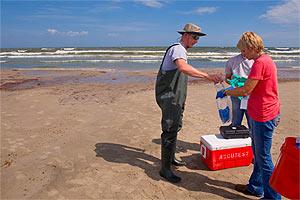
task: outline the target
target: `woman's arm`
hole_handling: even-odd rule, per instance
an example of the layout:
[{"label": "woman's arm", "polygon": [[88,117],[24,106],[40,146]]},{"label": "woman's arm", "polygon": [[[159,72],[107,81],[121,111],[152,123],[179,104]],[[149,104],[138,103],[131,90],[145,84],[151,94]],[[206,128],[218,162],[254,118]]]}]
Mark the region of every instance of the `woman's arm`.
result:
[{"label": "woman's arm", "polygon": [[252,79],[248,79],[245,83],[243,87],[232,89],[234,90],[226,90],[225,93],[226,95],[231,96],[246,96],[250,94],[256,86],[259,81],[260,80]]},{"label": "woman's arm", "polygon": [[225,77],[225,82],[229,84],[228,80],[230,80],[232,75],[232,73],[228,73],[228,75],[226,72]]}]

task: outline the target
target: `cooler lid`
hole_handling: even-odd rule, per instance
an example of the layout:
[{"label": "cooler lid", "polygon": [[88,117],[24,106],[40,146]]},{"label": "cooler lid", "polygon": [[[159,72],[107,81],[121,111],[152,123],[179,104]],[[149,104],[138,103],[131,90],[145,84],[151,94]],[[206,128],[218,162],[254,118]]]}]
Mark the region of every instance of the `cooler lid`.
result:
[{"label": "cooler lid", "polygon": [[236,148],[240,147],[251,146],[251,139],[250,137],[246,138],[242,138],[228,139],[223,138],[222,135],[218,134],[213,134],[211,135],[207,135],[201,136],[201,140],[203,144],[204,143],[207,148],[211,150],[216,150],[232,148]]}]

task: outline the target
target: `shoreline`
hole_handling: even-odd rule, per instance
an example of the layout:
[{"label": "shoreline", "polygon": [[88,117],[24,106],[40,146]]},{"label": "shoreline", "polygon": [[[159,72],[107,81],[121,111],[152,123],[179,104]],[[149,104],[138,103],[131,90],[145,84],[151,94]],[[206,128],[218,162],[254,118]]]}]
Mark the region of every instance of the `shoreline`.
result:
[{"label": "shoreline", "polygon": [[[47,87],[64,84],[144,84],[154,84],[157,72],[156,70],[136,70],[132,71],[128,70],[109,70],[93,68],[82,69],[70,68],[54,68],[44,69],[35,68],[31,69],[2,69],[1,73],[0,90],[11,90],[32,89],[38,87]],[[300,68],[287,68],[289,69],[278,68],[278,82],[300,82]],[[224,73],[224,68],[201,68],[202,71],[209,73]],[[206,79],[197,79],[189,76],[189,84],[209,83]]]}]

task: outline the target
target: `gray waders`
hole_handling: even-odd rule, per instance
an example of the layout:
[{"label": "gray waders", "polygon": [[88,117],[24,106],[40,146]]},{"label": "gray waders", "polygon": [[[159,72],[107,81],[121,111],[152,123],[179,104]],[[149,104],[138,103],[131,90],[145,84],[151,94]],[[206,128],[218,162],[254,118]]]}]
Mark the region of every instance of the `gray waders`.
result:
[{"label": "gray waders", "polygon": [[160,175],[169,181],[175,183],[179,182],[181,178],[173,174],[171,170],[171,163],[178,165],[178,161],[175,159],[175,155],[177,135],[178,131],[182,128],[182,122],[185,100],[186,100],[188,76],[177,69],[172,70],[168,71],[163,71],[162,66],[166,55],[169,49],[174,46],[179,44],[174,44],[167,49],[158,73],[155,87],[156,101],[160,108],[162,112],[162,117],[161,124],[162,128],[161,141],[161,166]]}]

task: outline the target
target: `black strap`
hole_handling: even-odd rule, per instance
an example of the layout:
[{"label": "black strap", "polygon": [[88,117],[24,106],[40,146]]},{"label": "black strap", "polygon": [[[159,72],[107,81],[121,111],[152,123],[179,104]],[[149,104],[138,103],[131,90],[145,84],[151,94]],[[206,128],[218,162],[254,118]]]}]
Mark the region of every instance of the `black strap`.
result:
[{"label": "black strap", "polygon": [[163,63],[167,53],[171,47],[172,48],[174,46],[180,45],[177,43],[176,44],[172,44],[174,45],[169,46],[165,52],[163,59],[160,66],[160,70],[161,70]]}]

